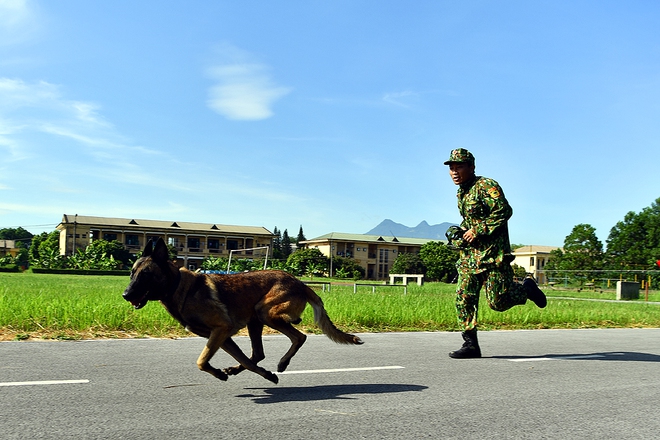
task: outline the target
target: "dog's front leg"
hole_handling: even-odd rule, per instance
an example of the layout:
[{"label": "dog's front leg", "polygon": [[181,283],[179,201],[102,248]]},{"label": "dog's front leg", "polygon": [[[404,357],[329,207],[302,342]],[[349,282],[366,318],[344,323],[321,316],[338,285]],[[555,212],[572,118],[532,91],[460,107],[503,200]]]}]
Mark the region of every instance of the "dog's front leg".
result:
[{"label": "dog's front leg", "polygon": [[225,333],[217,331],[213,331],[210,336],[205,347],[204,348],[197,361],[197,365],[199,369],[212,375],[221,380],[226,381],[228,377],[226,373],[219,369],[212,367],[209,362],[210,360],[227,338],[229,336]]},{"label": "dog's front leg", "polygon": [[248,370],[260,375],[266,379],[276,384],[278,383],[279,379],[275,374],[255,364],[251,359],[247,357],[233,340],[229,336],[224,342],[221,347],[244,367]]},{"label": "dog's front leg", "polygon": [[[250,358],[256,366],[257,364],[265,358],[262,339],[263,324],[257,319],[252,319],[247,326],[252,349],[252,354]],[[240,364],[223,369],[224,372],[229,375],[235,375],[245,370],[244,366]]]}]

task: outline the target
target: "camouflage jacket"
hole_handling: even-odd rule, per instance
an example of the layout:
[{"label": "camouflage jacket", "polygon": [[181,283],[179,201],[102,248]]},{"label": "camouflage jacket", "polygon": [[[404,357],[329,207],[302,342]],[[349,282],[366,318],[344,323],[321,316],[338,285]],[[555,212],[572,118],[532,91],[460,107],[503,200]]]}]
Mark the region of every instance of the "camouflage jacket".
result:
[{"label": "camouflage jacket", "polygon": [[473,243],[460,251],[460,258],[457,264],[458,272],[466,272],[479,273],[499,265],[505,262],[510,263],[510,257],[511,253],[508,230],[508,221],[513,212],[500,186],[494,179],[478,176],[470,181],[460,185],[457,194],[459,211],[463,219],[460,226],[464,229],[472,229],[476,237]]}]

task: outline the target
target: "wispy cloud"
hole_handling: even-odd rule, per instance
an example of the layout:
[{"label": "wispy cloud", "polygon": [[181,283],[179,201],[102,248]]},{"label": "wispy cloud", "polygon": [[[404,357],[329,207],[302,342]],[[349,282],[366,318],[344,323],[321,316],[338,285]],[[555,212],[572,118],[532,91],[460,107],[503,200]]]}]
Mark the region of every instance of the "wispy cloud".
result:
[{"label": "wispy cloud", "polygon": [[120,146],[113,138],[118,138],[111,125],[102,119],[97,113],[98,105],[64,98],[58,86],[43,81],[27,82],[18,79],[0,78],[0,149],[6,149],[14,159],[28,158],[29,143],[21,142],[21,134],[33,135],[39,133],[74,139],[77,143],[91,147],[104,147],[108,148]]},{"label": "wispy cloud", "polygon": [[384,93],[381,99],[386,103],[398,106],[404,108],[411,108],[414,104],[418,103],[427,95],[457,96],[459,96],[457,92],[450,90],[429,90],[421,91],[403,90],[405,91],[393,92],[388,92]]},{"label": "wispy cloud", "polygon": [[0,46],[7,46],[21,42],[30,38],[37,29],[37,18],[29,0],[0,0]]},{"label": "wispy cloud", "polygon": [[[100,106],[90,102],[67,99],[59,86],[44,82],[28,82],[0,77],[0,152],[14,161],[22,160],[21,167],[13,166],[29,176],[21,185],[44,189],[43,193],[51,194],[58,198],[82,198],[91,192],[103,191],[107,188],[141,188],[148,191],[156,189],[189,200],[203,187],[221,187],[228,198],[248,198],[264,203],[296,200],[291,194],[277,187],[270,188],[262,182],[247,184],[250,180],[239,175],[219,176],[195,158],[191,160],[162,151],[138,145],[126,140],[102,115]],[[0,176],[0,190],[11,190],[16,187],[11,183],[19,176],[16,172]],[[162,171],[175,169],[187,179],[173,179],[171,173]],[[9,211],[20,208],[20,204],[15,206],[0,206],[0,210]]]},{"label": "wispy cloud", "polygon": [[385,93],[382,98],[385,102],[406,108],[411,106],[406,102],[413,98],[417,98],[419,95],[418,93],[410,91],[404,91],[402,92],[395,92]]},{"label": "wispy cloud", "polygon": [[[149,170],[136,169],[135,162],[145,157],[144,163],[153,163],[154,159],[168,160],[167,154],[140,146],[133,145],[117,132],[114,127],[99,114],[100,107],[94,103],[68,99],[63,94],[59,86],[42,81],[28,82],[16,79],[0,78],[0,154],[5,153],[5,161],[22,161],[22,167],[30,168],[33,184],[38,181],[37,176],[47,175],[56,180],[67,181],[74,176],[83,177],[87,181],[115,178],[116,183],[123,175],[125,184],[135,183],[134,175],[149,174]],[[59,166],[55,165],[63,161],[69,162],[74,157],[85,163],[84,167]],[[53,192],[62,186],[51,182],[46,185]],[[0,183],[6,186],[10,183]]]},{"label": "wispy cloud", "polygon": [[223,61],[214,64],[206,70],[206,75],[217,83],[209,88],[207,104],[212,110],[225,117],[232,120],[261,120],[269,118],[273,115],[272,107],[276,101],[291,92],[291,88],[279,86],[273,81],[270,75],[270,67],[264,64],[252,62],[248,53],[230,45],[223,45],[217,50]]}]

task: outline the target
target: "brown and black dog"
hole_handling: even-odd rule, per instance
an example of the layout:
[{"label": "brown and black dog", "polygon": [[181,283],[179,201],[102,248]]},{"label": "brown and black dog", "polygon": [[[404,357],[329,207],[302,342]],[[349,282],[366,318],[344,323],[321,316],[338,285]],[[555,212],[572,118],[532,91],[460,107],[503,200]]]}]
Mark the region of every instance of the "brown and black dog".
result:
[{"label": "brown and black dog", "polygon": [[[235,375],[246,369],[256,373],[273,382],[278,383],[278,376],[256,364],[265,358],[262,340],[263,325],[266,325],[286,335],[291,341],[292,345],[278,363],[277,372],[283,372],[293,357],[306,340],[306,336],[293,326],[301,321],[300,317],[308,302],[312,306],[316,323],[333,342],[344,344],[362,344],[361,338],[338,330],[328,317],[320,297],[304,283],[286,272],[269,270],[226,275],[194,273],[184,268],[178,268],[169,259],[167,246],[160,237],[155,245],[149,240],[141,257],[133,265],[130,282],[122,297],[131,303],[135,309],[140,309],[150,300],[160,301],[171,315],[191,332],[209,339],[197,361],[199,369],[209,373],[221,380],[227,380],[228,375]],[[213,367],[208,363],[220,347],[238,361],[239,365],[221,370]],[[231,338],[240,330],[247,326],[253,353],[249,359]]]}]

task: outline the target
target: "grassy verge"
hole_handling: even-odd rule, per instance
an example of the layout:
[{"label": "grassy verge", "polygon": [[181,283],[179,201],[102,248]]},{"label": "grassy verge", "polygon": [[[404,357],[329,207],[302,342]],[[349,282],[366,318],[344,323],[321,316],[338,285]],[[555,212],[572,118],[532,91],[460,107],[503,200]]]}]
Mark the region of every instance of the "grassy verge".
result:
[{"label": "grassy verge", "polygon": [[[128,282],[128,277],[55,275],[19,273],[0,273],[0,340],[120,338],[141,337],[177,337],[190,336],[158,303],[151,303],[136,312],[120,296]],[[339,328],[352,332],[413,331],[456,330],[454,303],[454,286],[441,283],[428,283],[423,286],[409,285],[407,296],[399,288],[377,288],[375,293],[368,287],[359,287],[355,294],[352,285],[332,285],[332,292],[319,292],[332,319]],[[578,298],[614,299],[615,293],[557,291],[545,290],[551,299],[547,308],[542,310],[529,303],[502,313],[491,311],[482,297],[480,316],[480,329],[588,328],[599,327],[660,327],[660,306],[642,300],[610,303],[575,300],[566,297]],[[308,332],[319,332],[312,319],[311,309],[307,307],[300,328]],[[660,294],[652,292],[649,301],[660,301]]]}]

